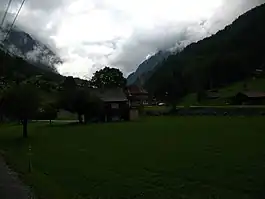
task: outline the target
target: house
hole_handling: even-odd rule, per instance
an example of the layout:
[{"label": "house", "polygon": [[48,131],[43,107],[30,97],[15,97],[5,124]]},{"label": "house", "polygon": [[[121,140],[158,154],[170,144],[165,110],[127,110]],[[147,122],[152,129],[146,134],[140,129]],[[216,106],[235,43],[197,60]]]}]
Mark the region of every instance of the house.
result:
[{"label": "house", "polygon": [[131,85],[126,88],[126,92],[129,102],[131,108],[136,108],[143,105],[148,104],[148,92],[144,89],[141,87],[135,85]]},{"label": "house", "polygon": [[233,98],[233,102],[234,104],[247,105],[260,105],[265,104],[265,92],[255,91],[243,91],[245,92],[240,92],[236,94]]},{"label": "house", "polygon": [[129,107],[128,100],[125,93],[124,93],[123,89],[119,88],[111,89],[100,89],[92,88],[94,89],[90,89],[90,93],[95,96],[99,98],[104,104],[104,109],[101,117],[101,121],[107,122],[114,121],[127,120],[129,117]]}]

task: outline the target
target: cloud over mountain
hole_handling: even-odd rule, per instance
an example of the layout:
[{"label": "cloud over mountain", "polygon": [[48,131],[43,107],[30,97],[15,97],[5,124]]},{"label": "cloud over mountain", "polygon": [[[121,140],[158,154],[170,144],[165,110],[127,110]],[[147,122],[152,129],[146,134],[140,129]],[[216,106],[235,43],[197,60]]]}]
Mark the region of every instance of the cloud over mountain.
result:
[{"label": "cloud over mountain", "polygon": [[[56,1],[52,0],[28,0],[23,8],[17,22],[17,26],[29,33],[33,35],[59,54],[65,63],[57,66],[60,73],[82,77],[89,77],[98,69],[106,65],[117,67],[121,69],[126,75],[135,70],[140,63],[148,56],[160,50],[181,47],[210,35],[223,28],[241,14],[257,5],[265,2],[265,0],[199,0],[133,0],[124,1],[118,0],[60,0]],[[18,7],[19,0],[14,0],[11,7],[13,14]],[[5,7],[7,0],[0,0],[1,9]],[[9,15],[10,20],[13,15]]]}]

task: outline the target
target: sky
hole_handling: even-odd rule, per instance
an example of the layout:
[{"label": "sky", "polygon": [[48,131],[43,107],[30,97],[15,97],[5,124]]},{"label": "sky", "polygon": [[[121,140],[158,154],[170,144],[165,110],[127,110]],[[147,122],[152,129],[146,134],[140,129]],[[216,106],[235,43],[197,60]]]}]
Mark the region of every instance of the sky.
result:
[{"label": "sky", "polygon": [[[222,29],[233,21],[240,15],[250,9],[265,2],[265,0],[125,0],[27,0],[16,22],[16,26],[27,32],[48,46],[61,57],[64,63],[56,66],[59,72],[64,75],[69,75],[82,78],[90,78],[94,72],[106,66],[119,68],[126,76],[135,71],[139,64],[151,55],[160,50],[177,49],[175,48],[182,47],[211,35]],[[15,13],[22,0],[13,0],[10,11],[11,13]],[[7,4],[8,0],[0,0],[0,8],[4,9]]]}]

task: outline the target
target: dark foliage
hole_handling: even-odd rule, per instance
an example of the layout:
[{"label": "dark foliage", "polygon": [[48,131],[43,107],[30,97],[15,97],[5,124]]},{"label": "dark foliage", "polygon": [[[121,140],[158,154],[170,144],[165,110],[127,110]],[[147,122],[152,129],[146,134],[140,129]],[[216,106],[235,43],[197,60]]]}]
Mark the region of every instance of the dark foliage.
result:
[{"label": "dark foliage", "polygon": [[23,137],[27,137],[27,124],[29,119],[34,119],[34,118],[37,114],[38,109],[40,104],[40,99],[38,93],[38,92],[33,86],[25,84],[22,84],[9,89],[8,89],[3,93],[2,102],[2,107],[4,115],[11,120],[18,120],[22,121],[23,127]]},{"label": "dark foliage", "polygon": [[51,120],[55,120],[57,118],[58,110],[55,104],[46,104],[42,106],[41,107],[38,112],[37,117],[36,119],[41,120],[49,120],[51,124]]},{"label": "dark foliage", "polygon": [[124,88],[126,84],[126,80],[123,76],[122,72],[119,69],[106,67],[105,68],[100,70],[95,73],[91,80],[92,87],[93,86],[97,88]]},{"label": "dark foliage", "polygon": [[83,116],[85,117],[85,121],[87,121],[94,117],[98,117],[102,111],[102,104],[100,100],[94,96],[92,96],[87,88],[78,87],[72,77],[67,77],[62,85],[62,89],[59,93],[58,107],[62,109],[66,110],[70,112],[75,113],[78,115],[78,119],[80,123],[83,123]]}]

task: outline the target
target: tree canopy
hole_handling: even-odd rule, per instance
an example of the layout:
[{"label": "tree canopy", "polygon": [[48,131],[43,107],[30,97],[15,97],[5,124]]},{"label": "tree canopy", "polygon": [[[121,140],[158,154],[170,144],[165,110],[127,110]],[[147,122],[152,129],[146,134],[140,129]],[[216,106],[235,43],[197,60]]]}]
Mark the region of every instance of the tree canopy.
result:
[{"label": "tree canopy", "polygon": [[105,68],[98,71],[94,74],[91,80],[92,87],[93,86],[97,88],[121,88],[125,87],[126,83],[126,79],[124,78],[122,73],[119,69],[106,67]]},{"label": "tree canopy", "polygon": [[22,84],[6,90],[3,95],[3,99],[2,104],[4,114],[10,118],[16,119],[22,121],[23,127],[23,137],[27,137],[27,124],[29,119],[33,119],[36,115],[40,104],[40,99],[38,93],[38,92],[33,86],[25,84]]}]

